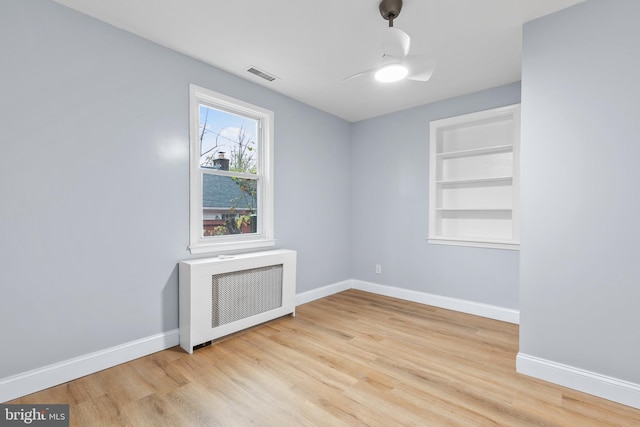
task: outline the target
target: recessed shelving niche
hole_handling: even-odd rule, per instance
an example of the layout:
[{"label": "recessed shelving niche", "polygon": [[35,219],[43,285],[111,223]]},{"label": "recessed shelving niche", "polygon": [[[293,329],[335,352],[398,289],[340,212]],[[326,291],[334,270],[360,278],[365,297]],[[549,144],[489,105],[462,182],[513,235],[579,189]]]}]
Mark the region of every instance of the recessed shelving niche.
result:
[{"label": "recessed shelving niche", "polygon": [[429,243],[434,243],[512,249],[519,249],[519,151],[520,129],[520,105],[510,106],[434,121],[430,125]]}]

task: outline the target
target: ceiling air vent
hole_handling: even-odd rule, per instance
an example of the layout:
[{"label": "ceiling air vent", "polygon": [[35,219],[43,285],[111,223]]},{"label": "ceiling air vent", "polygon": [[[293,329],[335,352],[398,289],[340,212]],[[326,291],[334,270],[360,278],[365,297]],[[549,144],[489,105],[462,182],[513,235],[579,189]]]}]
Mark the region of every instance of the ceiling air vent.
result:
[{"label": "ceiling air vent", "polygon": [[276,77],[261,70],[252,66],[246,70],[246,71],[264,79],[270,81],[274,81],[278,77]]}]

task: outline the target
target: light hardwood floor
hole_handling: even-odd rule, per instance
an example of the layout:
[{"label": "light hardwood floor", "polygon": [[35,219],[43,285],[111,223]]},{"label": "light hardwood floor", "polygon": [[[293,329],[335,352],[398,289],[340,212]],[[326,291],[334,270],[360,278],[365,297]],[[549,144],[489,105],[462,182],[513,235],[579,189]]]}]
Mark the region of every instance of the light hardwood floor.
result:
[{"label": "light hardwood floor", "polygon": [[15,400],[9,403],[70,403],[71,425],[80,426],[308,426],[510,426],[640,426],[640,411],[515,373],[515,358],[518,348],[518,326],[510,324],[354,290],[350,290],[297,307],[297,317],[284,317],[235,335],[189,355],[177,347],[142,358]]}]

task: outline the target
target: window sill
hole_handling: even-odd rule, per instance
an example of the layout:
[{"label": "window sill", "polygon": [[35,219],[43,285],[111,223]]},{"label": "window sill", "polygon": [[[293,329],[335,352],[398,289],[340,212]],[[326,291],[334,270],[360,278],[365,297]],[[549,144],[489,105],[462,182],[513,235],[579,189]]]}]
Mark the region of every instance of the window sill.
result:
[{"label": "window sill", "polygon": [[233,251],[246,250],[271,247],[275,246],[276,240],[272,239],[266,239],[262,240],[237,241],[229,242],[203,243],[189,246],[190,254],[208,254],[221,253]]}]

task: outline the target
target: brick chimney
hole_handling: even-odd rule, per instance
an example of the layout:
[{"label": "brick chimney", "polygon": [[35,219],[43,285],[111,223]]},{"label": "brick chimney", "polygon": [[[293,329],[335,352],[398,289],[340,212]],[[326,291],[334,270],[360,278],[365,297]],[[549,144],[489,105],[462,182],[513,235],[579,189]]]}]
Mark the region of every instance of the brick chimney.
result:
[{"label": "brick chimney", "polygon": [[220,170],[229,171],[229,159],[225,158],[225,152],[219,152],[218,158],[214,159],[213,163],[215,168]]}]

